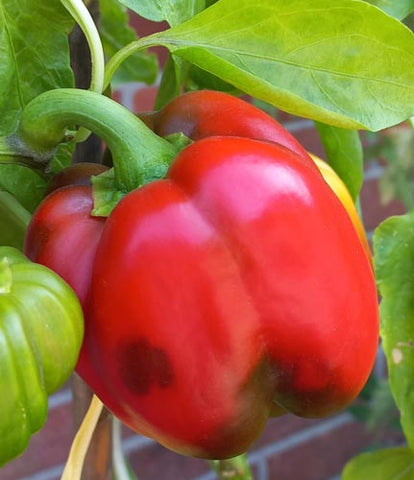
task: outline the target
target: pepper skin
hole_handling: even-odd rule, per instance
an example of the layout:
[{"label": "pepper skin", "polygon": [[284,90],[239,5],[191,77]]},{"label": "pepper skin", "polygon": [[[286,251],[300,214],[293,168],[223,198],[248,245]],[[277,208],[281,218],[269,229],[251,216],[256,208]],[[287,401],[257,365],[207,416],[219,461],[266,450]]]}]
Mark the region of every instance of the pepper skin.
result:
[{"label": "pepper skin", "polygon": [[54,175],[48,183],[45,195],[65,186],[72,185],[91,185],[91,177],[98,175],[108,170],[108,167],[97,163],[82,162],[80,163],[70,165],[64,168]]},{"label": "pepper skin", "polygon": [[277,142],[295,152],[311,165],[309,155],[301,144],[279,123],[269,115],[251,104],[227,93],[210,90],[200,90],[186,93],[175,98],[159,111],[139,114],[139,116],[154,132],[163,137],[180,132],[193,140],[197,140],[212,136],[235,136]]},{"label": "pepper skin", "polygon": [[100,238],[105,220],[103,217],[94,217],[90,215],[93,206],[92,191],[91,186],[69,186],[59,189],[50,194],[37,209],[27,229],[24,252],[31,260],[49,267],[61,276],[75,291],[82,305],[84,305],[90,283],[90,274],[95,250]]},{"label": "pepper skin", "polygon": [[340,200],[347,212],[358,234],[366,252],[371,262],[372,262],[372,258],[371,249],[365,233],[365,229],[359,216],[352,198],[346,186],[342,180],[330,166],[330,165],[313,154],[309,154],[314,161],[321,173],[324,179],[328,184]]},{"label": "pepper skin", "polygon": [[[84,307],[90,284],[91,270],[96,249],[106,218],[92,216],[93,200],[91,181],[91,177],[109,169],[105,166],[94,163],[80,163],[68,166],[52,177],[47,188],[48,195],[35,212],[27,229],[24,248],[25,254],[33,261],[44,265],[52,269],[71,285]],[[67,254],[62,256],[62,245]]]},{"label": "pepper skin", "polygon": [[[57,189],[50,193],[36,210],[28,227],[26,234],[24,251],[28,258],[51,269],[69,284],[76,294],[84,312],[89,292],[94,258],[106,218],[91,216],[93,207],[92,186],[78,184],[84,181],[74,174],[85,173],[85,168],[69,167],[67,171],[60,175],[52,183]],[[85,341],[83,342],[76,365],[76,370],[79,375],[88,379],[90,387],[99,395],[107,398],[106,404],[117,416],[126,415],[116,402],[112,402],[100,378],[91,367],[90,355]],[[87,315],[85,315],[85,337],[91,335],[90,326]],[[95,167],[87,170],[89,174],[98,172]],[[75,180],[75,184],[66,184]]]},{"label": "pepper skin", "polygon": [[146,185],[126,195],[108,217],[97,249],[87,310],[90,327],[86,339],[93,369],[104,383],[107,396],[100,396],[104,403],[116,401],[124,422],[134,429],[181,453],[208,458],[226,458],[245,452],[260,433],[274,406],[302,417],[321,417],[335,413],[350,403],[362,389],[374,363],[378,340],[378,313],[376,288],[370,263],[349,217],[338,199],[320,175],[293,152],[277,144],[244,138],[210,137],[196,142],[182,151],[172,164],[166,178]]},{"label": "pepper skin", "polygon": [[139,114],[139,116],[153,131],[162,136],[166,136],[176,133],[181,132],[194,141],[211,136],[237,136],[275,142],[285,146],[299,155],[305,162],[313,167],[314,162],[324,178],[338,196],[353,222],[368,255],[371,259],[371,251],[366,237],[364,228],[356,210],[352,199],[345,185],[330,166],[314,155],[307,152],[299,142],[285,128],[269,115],[248,102],[223,92],[207,90],[200,90],[186,93],[175,98],[159,111]]},{"label": "pepper skin", "polygon": [[[58,189],[48,195],[35,212],[29,225],[26,234],[24,251],[28,258],[34,262],[39,263],[53,270],[72,287],[84,308],[90,285],[91,272],[96,249],[100,238],[105,221],[105,217],[94,217],[90,215],[93,207],[92,187],[83,185],[69,186]],[[90,364],[83,344],[76,368],[81,372],[85,369],[89,369]],[[86,322],[85,329],[87,329],[87,318]]]}]

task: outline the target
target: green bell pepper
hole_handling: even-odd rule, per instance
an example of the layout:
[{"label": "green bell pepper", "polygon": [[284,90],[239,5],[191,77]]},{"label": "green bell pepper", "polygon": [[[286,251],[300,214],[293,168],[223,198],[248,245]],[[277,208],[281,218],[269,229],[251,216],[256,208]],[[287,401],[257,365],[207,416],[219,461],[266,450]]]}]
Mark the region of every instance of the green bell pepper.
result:
[{"label": "green bell pepper", "polygon": [[42,427],[47,417],[48,395],[62,386],[72,372],[78,357],[83,337],[83,316],[80,304],[74,292],[60,277],[46,267],[31,262],[19,251],[11,247],[0,247],[0,450],[0,465],[4,464],[24,451],[32,434]]}]

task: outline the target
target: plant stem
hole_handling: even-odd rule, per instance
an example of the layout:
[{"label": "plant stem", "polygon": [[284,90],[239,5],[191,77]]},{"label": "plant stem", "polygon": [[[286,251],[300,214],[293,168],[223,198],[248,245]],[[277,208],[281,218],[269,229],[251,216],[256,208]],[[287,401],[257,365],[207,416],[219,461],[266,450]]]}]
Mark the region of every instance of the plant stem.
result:
[{"label": "plant stem", "polygon": [[[80,26],[77,23],[69,35],[70,61],[75,78],[75,86],[85,90],[90,89],[92,74],[92,67],[96,64],[91,62],[91,49],[87,39]],[[72,163],[80,163],[84,161],[100,163],[102,158],[102,141],[95,135],[90,135],[89,131],[81,127],[75,135],[76,146],[72,156]],[[100,20],[100,0],[87,0],[85,4],[94,23],[98,27]]]},{"label": "plant stem", "polygon": [[104,140],[111,151],[114,165],[116,187],[123,192],[128,192],[149,181],[163,177],[171,161],[175,156],[177,150],[167,141],[157,136],[139,119],[123,106],[104,96],[90,91],[78,89],[57,89],[42,93],[24,107],[17,131],[9,140],[16,148],[41,159],[51,158],[57,145],[64,140],[67,127],[74,124],[83,126],[91,130]]},{"label": "plant stem", "polygon": [[210,464],[217,474],[219,480],[253,480],[252,472],[251,471],[246,454],[243,454],[236,457],[228,459],[211,461]]},{"label": "plant stem", "polygon": [[74,439],[64,471],[61,480],[80,480],[85,456],[88,449],[91,438],[101,413],[103,405],[97,397],[93,396],[92,402],[83,422]]},{"label": "plant stem", "polygon": [[[94,431],[84,460],[81,479],[84,480],[114,480],[112,469],[112,457],[111,453],[112,435],[112,423],[113,415],[105,408],[103,408]],[[85,382],[74,372],[72,378],[71,387],[73,399],[72,405],[73,423],[76,431],[78,431],[82,423],[89,408],[93,396],[93,392]]]},{"label": "plant stem", "polygon": [[[91,79],[89,89],[98,93],[102,93],[104,80],[105,62],[102,43],[94,21],[88,9],[82,0],[61,0],[62,5],[67,9],[81,29],[84,34],[90,50],[91,66]],[[84,142],[90,135],[91,132],[81,127],[76,134],[75,138],[77,142]]]},{"label": "plant stem", "polygon": [[108,87],[111,81],[112,77],[117,69],[128,57],[137,52],[153,46],[159,46],[160,42],[156,38],[158,33],[142,38],[132,42],[116,52],[110,59],[107,64],[105,69],[104,86],[104,91]]},{"label": "plant stem", "polygon": [[105,63],[103,49],[99,34],[95,24],[87,8],[82,0],[61,0],[62,5],[67,9],[82,30],[87,40],[90,49],[92,68],[90,90],[100,93],[103,91],[104,77]]},{"label": "plant stem", "polygon": [[112,461],[114,476],[114,480],[138,480],[131,470],[122,449],[121,436],[121,422],[114,417],[112,425]]}]

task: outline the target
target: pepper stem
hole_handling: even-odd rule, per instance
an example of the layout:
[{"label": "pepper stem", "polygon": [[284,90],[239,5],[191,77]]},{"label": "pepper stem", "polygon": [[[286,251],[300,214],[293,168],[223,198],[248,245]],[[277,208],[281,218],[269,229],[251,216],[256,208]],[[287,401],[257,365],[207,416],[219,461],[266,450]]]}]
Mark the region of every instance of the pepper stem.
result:
[{"label": "pepper stem", "polygon": [[[105,66],[105,62],[103,46],[99,34],[98,30],[90,13],[83,0],[60,0],[63,6],[67,9],[82,31],[86,39],[89,48],[91,61],[91,78],[89,90],[99,93],[103,93],[103,89]],[[81,127],[76,134],[76,141],[81,142],[87,140],[91,132]]]},{"label": "pepper stem", "polygon": [[126,108],[112,100],[95,92],[73,88],[52,90],[42,93],[24,107],[16,133],[7,139],[17,153],[23,153],[43,161],[53,156],[56,148],[65,138],[69,126],[80,125],[92,131],[104,140],[111,151],[113,160],[116,186],[121,191],[128,192],[147,182],[163,176],[176,153],[175,148],[167,141],[157,136],[138,118]]},{"label": "pepper stem", "polygon": [[253,480],[252,472],[251,471],[246,454],[243,454],[236,457],[228,459],[222,460],[216,460],[209,462],[217,474],[219,480]]},{"label": "pepper stem", "polygon": [[122,446],[121,424],[119,420],[115,417],[113,417],[112,430],[112,461],[114,476],[116,480],[138,480],[136,476],[133,472],[127,460],[123,451]]},{"label": "pepper stem", "polygon": [[103,91],[104,76],[105,64],[103,47],[100,38],[97,28],[86,6],[82,0],[61,0],[62,5],[65,7],[80,27],[86,38],[90,51],[92,67],[90,90],[100,93]]},{"label": "pepper stem", "polygon": [[93,396],[89,409],[73,441],[61,480],[80,480],[84,461],[91,439],[103,407],[102,402],[95,396]]}]

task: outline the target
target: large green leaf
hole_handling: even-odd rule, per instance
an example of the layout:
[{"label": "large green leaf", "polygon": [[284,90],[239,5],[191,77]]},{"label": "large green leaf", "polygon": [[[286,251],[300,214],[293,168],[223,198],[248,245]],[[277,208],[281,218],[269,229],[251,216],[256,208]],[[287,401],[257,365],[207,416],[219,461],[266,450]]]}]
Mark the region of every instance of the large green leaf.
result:
[{"label": "large green leaf", "polygon": [[15,128],[22,107],[38,94],[48,89],[73,86],[73,77],[69,62],[68,34],[73,24],[70,16],[57,0],[40,1],[36,0],[1,0],[0,5],[0,99],[0,134],[4,135],[9,133]]},{"label": "large green leaf", "polygon": [[414,211],[405,215],[391,217],[381,224],[377,229],[374,236],[374,260],[376,276],[380,294],[382,298],[380,309],[381,319],[381,335],[384,349],[387,359],[391,389],[397,405],[401,413],[401,424],[409,445],[414,449],[414,298]]},{"label": "large green leaf", "polygon": [[165,20],[172,26],[177,25],[191,18],[205,7],[205,0],[118,0],[123,4],[143,17],[153,21],[160,22]]},{"label": "large green leaf", "polygon": [[284,0],[221,0],[183,24],[155,35],[154,41],[164,45],[172,52],[225,80],[255,97],[271,103],[288,112],[345,128],[361,128],[378,130],[403,121],[414,114],[414,35],[407,27],[375,7],[359,0],[313,0],[293,0],[288,2]]},{"label": "large green leaf", "polygon": [[375,5],[396,18],[403,19],[409,15],[410,13],[414,11],[414,0],[365,0],[374,5]]},{"label": "large green leaf", "polygon": [[412,480],[414,477],[414,453],[408,448],[402,447],[400,448],[393,448],[385,449],[374,452],[362,454],[352,459],[346,466],[342,475],[342,480]]},{"label": "large green leaf", "polygon": [[[135,31],[128,25],[128,16],[126,8],[119,3],[118,0],[100,0],[100,26],[100,33],[106,58],[109,58],[117,51],[137,38]],[[148,84],[153,83],[156,79],[158,69],[157,62],[155,55],[144,52],[139,52],[130,57],[117,71],[113,79],[115,83],[142,81]]]},{"label": "large green leaf", "polygon": [[363,182],[363,151],[358,131],[339,128],[317,122],[316,125],[327,156],[328,162],[341,178],[347,187],[354,201],[357,199]]}]

